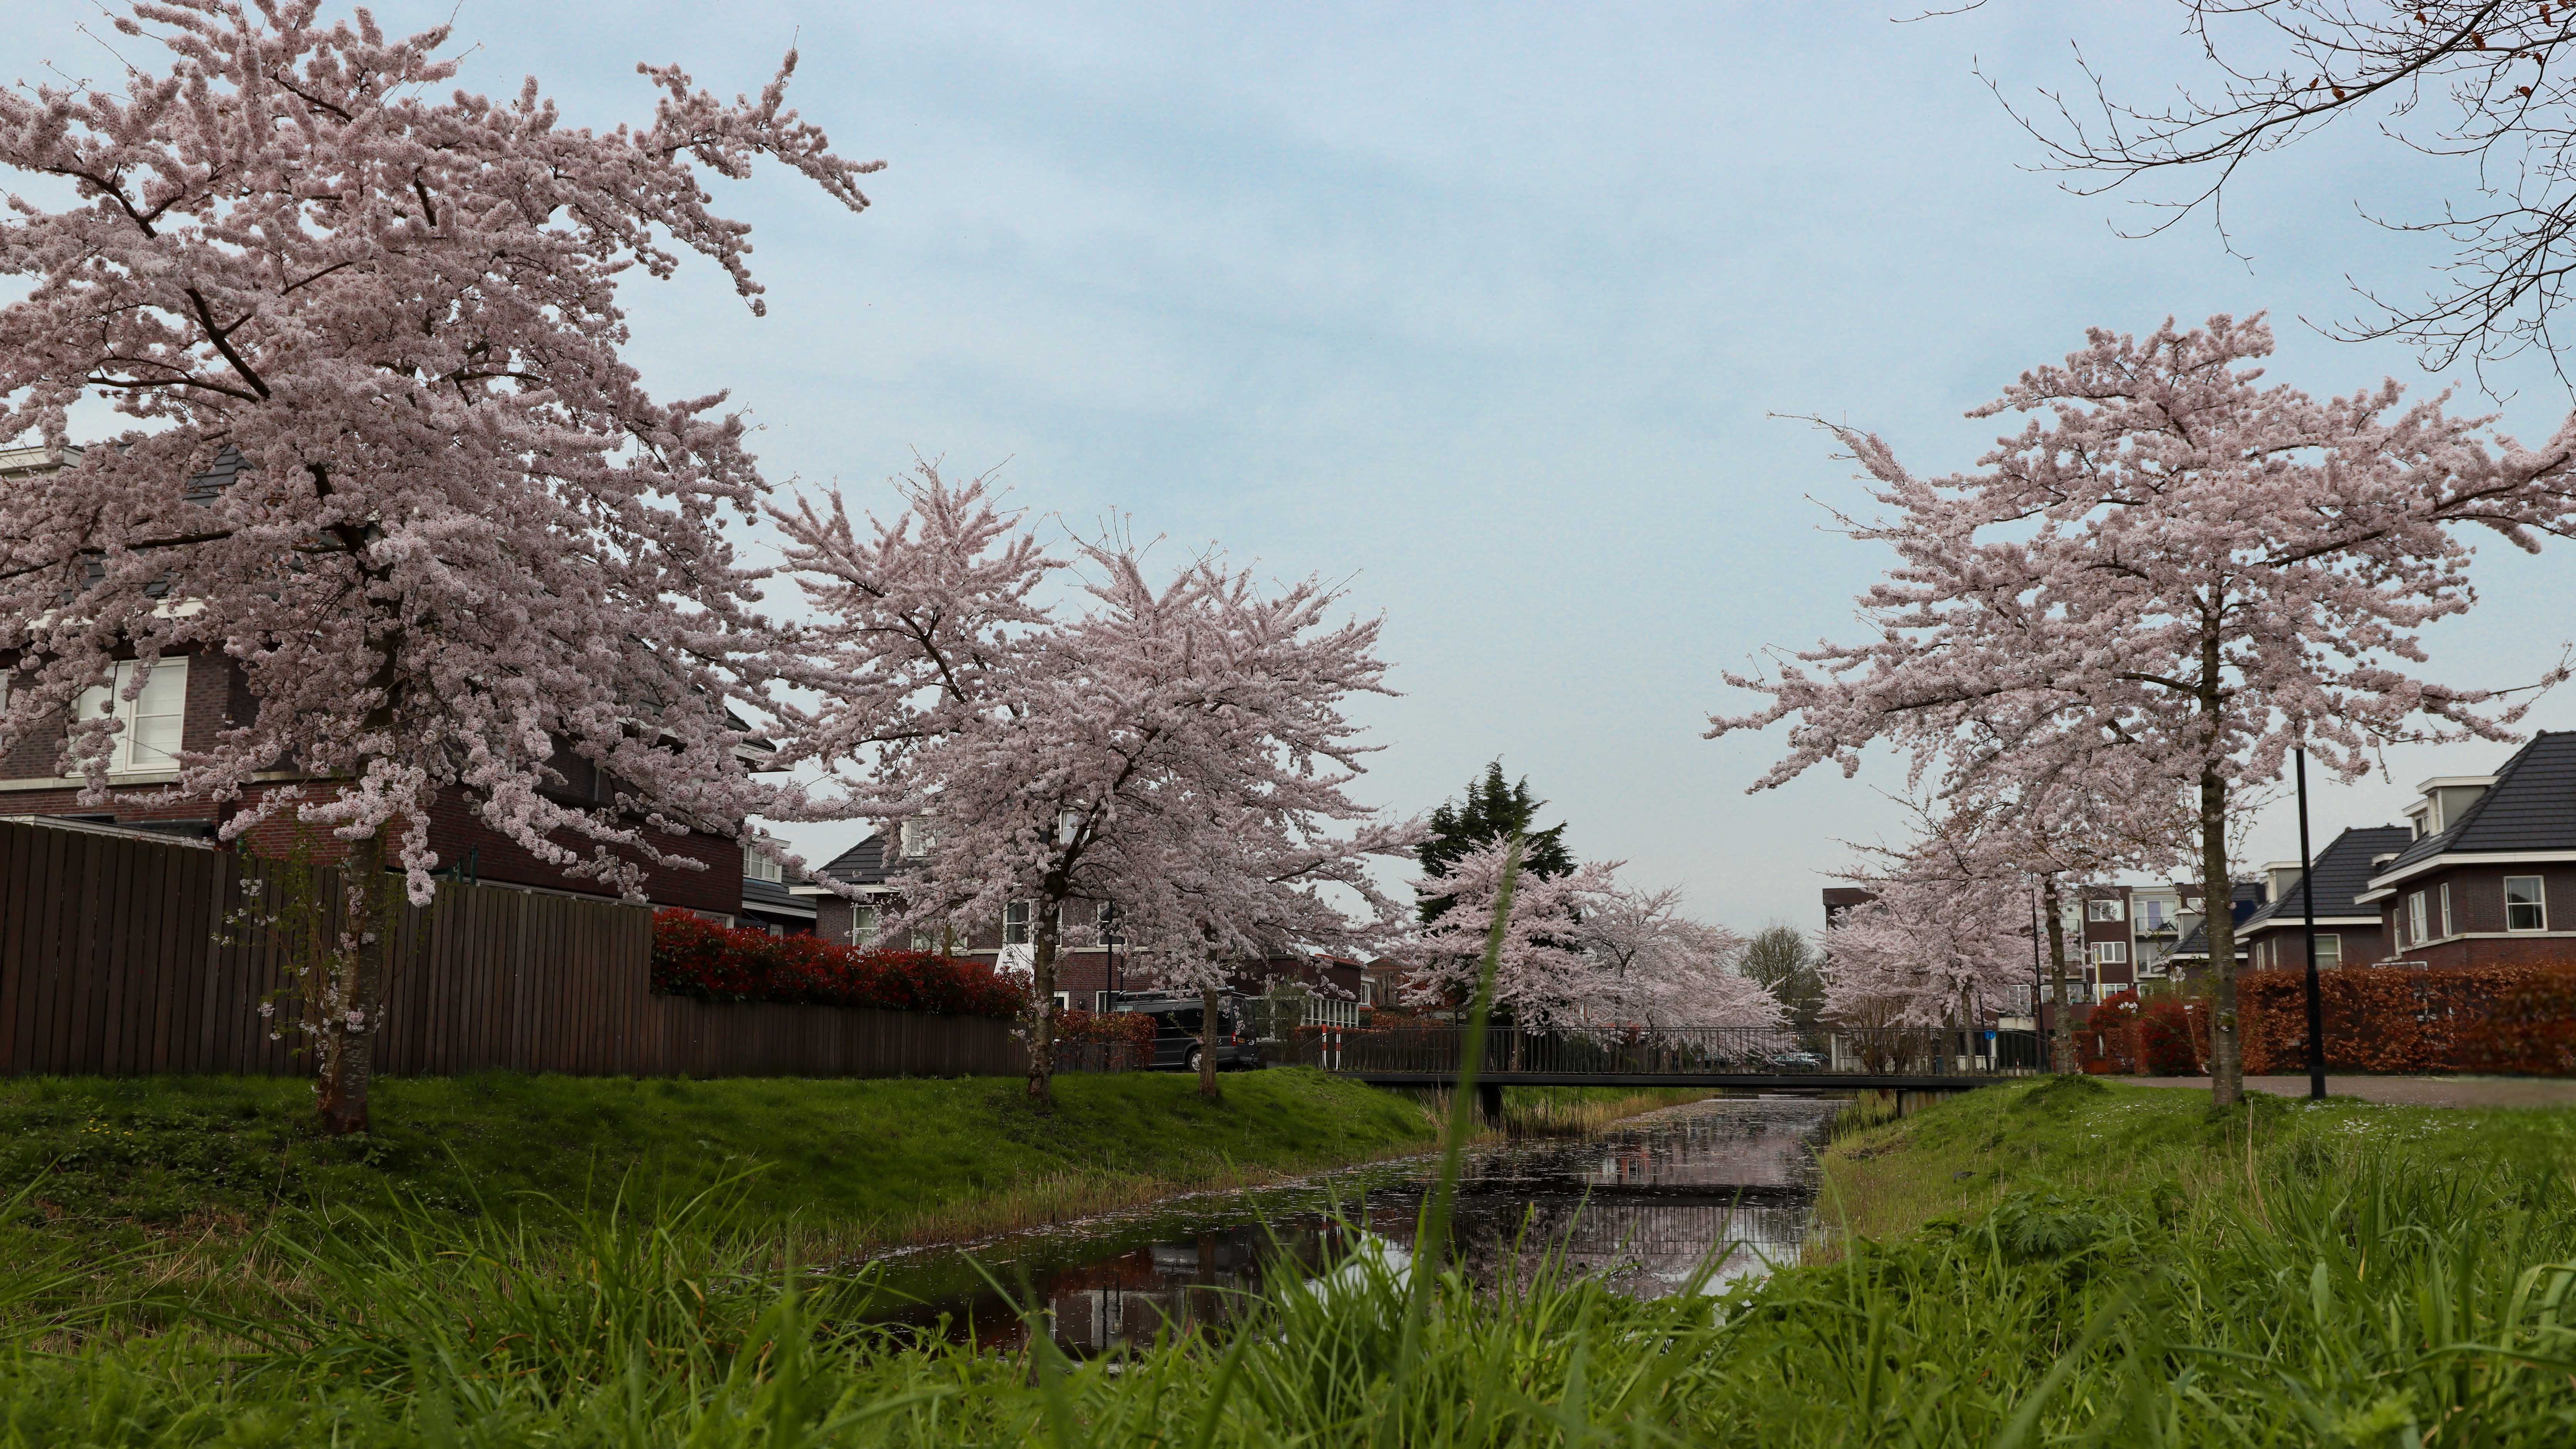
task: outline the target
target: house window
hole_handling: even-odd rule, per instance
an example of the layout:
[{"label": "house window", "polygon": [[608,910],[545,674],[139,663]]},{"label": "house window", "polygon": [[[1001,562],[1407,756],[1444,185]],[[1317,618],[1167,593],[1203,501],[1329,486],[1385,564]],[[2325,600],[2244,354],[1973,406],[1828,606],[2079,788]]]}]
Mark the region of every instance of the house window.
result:
[{"label": "house window", "polygon": [[2096,965],[2113,965],[2126,964],[2128,957],[2128,948],[2126,943],[2114,942],[2103,942],[2093,944],[2094,961]]},{"label": "house window", "polygon": [[926,857],[935,844],[936,835],[927,822],[920,820],[905,820],[899,828],[898,849],[902,859],[921,859]]},{"label": "house window", "polygon": [[2142,903],[2145,920],[2145,929],[2150,932],[2158,932],[2164,929],[2167,924],[2165,904],[2162,900],[2150,898]]},{"label": "house window", "polygon": [[1104,944],[1119,944],[1119,916],[1114,903],[1104,901],[1098,905],[1095,922],[1099,938]]},{"label": "house window", "polygon": [[2119,899],[2087,901],[2087,917],[2091,922],[2117,922],[2124,919],[2123,904]]},{"label": "house window", "polygon": [[133,660],[115,664],[112,684],[84,689],[75,702],[75,717],[83,721],[113,715],[124,727],[114,739],[107,764],[111,774],[176,770],[184,717],[188,660],[182,657],[160,659],[153,665],[139,697],[129,700],[124,697],[140,666]]},{"label": "house window", "polygon": [[2315,960],[2320,970],[2340,967],[2341,962],[2341,944],[2339,934],[2321,933],[2315,937]]},{"label": "house window", "polygon": [[768,882],[782,882],[784,878],[783,862],[757,846],[745,850],[744,861],[744,874],[746,879]]},{"label": "house window", "polygon": [[1031,939],[1031,925],[1034,915],[1035,901],[1012,901],[1006,905],[1003,923],[1002,941],[1004,946],[1019,946],[1029,944]]},{"label": "house window", "polygon": [[878,908],[873,906],[855,906],[851,912],[850,943],[864,947],[874,945],[880,932],[880,914]]},{"label": "house window", "polygon": [[2416,945],[2424,944],[2429,938],[2427,928],[2427,901],[2425,892],[2417,891],[2407,896],[2409,933],[2411,942]]},{"label": "house window", "polygon": [[2451,898],[2451,888],[2447,881],[2438,886],[2440,927],[2443,937],[2447,938],[2456,935]]},{"label": "house window", "polygon": [[2538,876],[2509,876],[2504,879],[2504,894],[2506,909],[2506,926],[2508,931],[2543,931],[2547,929],[2543,879]]}]

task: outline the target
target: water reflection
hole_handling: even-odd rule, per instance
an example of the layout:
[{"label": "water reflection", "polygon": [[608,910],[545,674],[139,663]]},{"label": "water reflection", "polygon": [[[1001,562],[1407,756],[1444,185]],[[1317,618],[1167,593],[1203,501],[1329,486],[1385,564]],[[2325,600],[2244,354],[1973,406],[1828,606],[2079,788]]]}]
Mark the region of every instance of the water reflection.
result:
[{"label": "water reflection", "polygon": [[[1839,1102],[1787,1099],[1711,1101],[1662,1112],[1587,1139],[1506,1145],[1475,1152],[1463,1177],[1453,1231],[1457,1259],[1475,1279],[1490,1283],[1533,1272],[1546,1252],[1623,1292],[1646,1298],[1680,1291],[1713,1255],[1712,1284],[1760,1272],[1794,1254],[1806,1234],[1814,1192],[1810,1150]],[[984,1275],[1009,1288],[1011,1301],[1046,1304],[1059,1346],[1080,1357],[1151,1341],[1158,1332],[1221,1324],[1283,1275],[1308,1278],[1363,1251],[1399,1270],[1408,1261],[1429,1163],[1416,1161],[1335,1175],[1285,1192],[1215,1199],[1004,1239],[961,1253],[920,1254],[891,1266],[889,1284],[915,1301],[892,1316],[999,1349],[1024,1341],[1022,1320]]]}]

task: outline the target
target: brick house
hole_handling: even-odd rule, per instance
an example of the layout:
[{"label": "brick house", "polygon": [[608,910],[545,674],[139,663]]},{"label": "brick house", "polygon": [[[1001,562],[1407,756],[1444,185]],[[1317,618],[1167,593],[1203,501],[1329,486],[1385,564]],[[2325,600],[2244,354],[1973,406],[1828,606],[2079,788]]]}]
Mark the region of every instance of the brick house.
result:
[{"label": "brick house", "polygon": [[[2315,881],[2317,963],[2321,969],[2379,961],[2388,953],[2381,908],[2363,901],[2372,875],[2405,848],[2413,836],[2406,825],[2348,828],[2314,857],[2311,867]],[[2299,864],[2293,860],[2265,866],[2265,883],[2270,899],[2247,917],[2240,931],[2250,969],[2305,969],[2305,921]]]},{"label": "brick house", "polygon": [[[237,664],[220,652],[166,655],[154,665],[137,700],[123,699],[133,663],[119,663],[114,682],[91,689],[73,707],[81,713],[112,710],[124,721],[109,768],[110,798],[95,805],[80,802],[82,783],[59,773],[60,754],[71,720],[32,732],[0,758],[0,815],[58,817],[200,839],[211,838],[242,805],[291,787],[322,782],[290,767],[263,772],[244,789],[245,802],[218,802],[180,795],[172,787],[179,752],[213,748],[222,729],[251,719],[258,707]],[[463,793],[450,789],[433,801],[428,820],[429,839],[445,871],[484,882],[590,896],[615,894],[599,881],[569,876],[481,822]],[[644,864],[643,890],[652,905],[683,908],[732,921],[743,906],[744,863],[738,842],[723,833],[657,836],[657,849],[701,866]],[[614,798],[614,783],[577,755],[565,750],[550,763],[562,777],[541,792],[558,803],[589,806]],[[262,854],[284,856],[301,844],[325,861],[340,854],[328,833],[304,830],[291,819],[271,819],[250,832],[243,843]],[[25,448],[0,450],[0,480],[63,466],[67,458]],[[236,455],[191,482],[191,496],[229,486],[241,465]],[[740,751],[755,768],[767,751],[747,731]],[[0,702],[5,702],[6,670],[15,656],[0,655]]]},{"label": "brick house", "polygon": [[2430,966],[2576,962],[2576,824],[2576,731],[2540,732],[2493,775],[2435,777],[2420,786],[2421,798],[2409,811],[2408,842],[2375,866],[2358,901],[2381,912],[2386,959]]},{"label": "brick house", "polygon": [[[891,835],[877,830],[817,869],[815,875],[838,884],[840,891],[812,881],[787,886],[793,897],[813,903],[814,933],[832,941],[863,946],[880,943],[882,923],[894,913],[905,863],[924,856],[929,840],[920,821],[906,821]],[[1145,991],[1154,983],[1134,966],[1110,904],[1075,898],[1064,902],[1059,915],[1060,944],[1055,962],[1059,1006],[1098,1010],[1114,991]],[[1284,981],[1308,985],[1330,1000],[1360,1004],[1373,992],[1366,964],[1337,958],[1281,953],[1237,969],[1230,989],[1245,995],[1263,994]],[[981,924],[941,941],[917,934],[907,945],[991,962],[999,971],[1024,973],[1031,969],[1036,901],[1010,903],[1000,920]]]}]

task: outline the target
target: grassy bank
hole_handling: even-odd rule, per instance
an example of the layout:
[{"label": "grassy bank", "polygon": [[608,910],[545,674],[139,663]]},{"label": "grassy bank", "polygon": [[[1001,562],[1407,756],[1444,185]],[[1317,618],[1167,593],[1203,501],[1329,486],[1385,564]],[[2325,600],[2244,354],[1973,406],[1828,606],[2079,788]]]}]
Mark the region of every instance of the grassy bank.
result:
[{"label": "grassy bank", "polygon": [[621,1188],[645,1202],[677,1201],[741,1176],[733,1223],[755,1233],[796,1227],[813,1247],[845,1248],[1048,1221],[1167,1194],[1427,1149],[1435,1128],[1419,1104],[1308,1069],[1228,1075],[1219,1103],[1198,1099],[1194,1079],[1173,1073],[1059,1077],[1055,1112],[1031,1111],[1016,1080],[636,1080],[510,1075],[381,1080],[376,1087],[376,1129],[363,1139],[327,1140],[309,1130],[309,1089],[300,1082],[240,1078],[30,1079],[0,1084],[0,1181],[33,1184],[33,1202],[57,1224],[187,1235],[238,1233],[282,1209],[411,1203],[449,1212],[509,1211],[533,1193],[576,1205]]},{"label": "grassy bank", "polygon": [[[1031,1111],[1016,1080],[632,1080],[496,1074],[378,1081],[376,1129],[361,1140],[327,1140],[309,1129],[309,1090],[303,1083],[253,1078],[28,1079],[0,1082],[0,1183],[31,1183],[31,1204],[60,1228],[151,1236],[236,1237],[283,1209],[406,1203],[456,1213],[508,1212],[533,1195],[576,1206],[620,1189],[646,1202],[679,1201],[739,1178],[729,1221],[748,1232],[794,1232],[809,1258],[885,1244],[953,1239],[1124,1207],[1181,1191],[1254,1184],[1322,1168],[1426,1151],[1437,1133],[1430,1103],[1299,1068],[1226,1076],[1221,1101],[1205,1103],[1181,1073],[1062,1076],[1053,1113]],[[1506,1130],[1536,1134],[1580,1131],[1705,1093],[1578,1088],[1510,1089],[1505,1096]]]},{"label": "grassy bank", "polygon": [[1288,1286],[1227,1341],[1171,1343],[1117,1364],[981,1356],[852,1327],[865,1280],[783,1274],[707,1203],[654,1219],[571,1216],[529,1238],[496,1220],[428,1210],[404,1219],[291,1214],[270,1246],[281,1268],[247,1285],[173,1281],[151,1290],[175,1308],[151,1335],[48,1284],[43,1263],[12,1253],[0,1278],[0,1444],[97,1445],[1044,1445],[2197,1445],[2554,1446],[2576,1433],[2576,1197],[2567,1177],[2568,1117],[2269,1103],[2217,1117],[2177,1095],[2082,1082],[1990,1090],[1845,1138],[1832,1153],[1835,1189],[1917,1222],[1889,1237],[1854,1236],[1834,1262],[1791,1269],[1721,1300],[1634,1302],[1546,1274],[1499,1297],[1447,1279],[1413,1358],[1402,1345],[1403,1282],[1364,1257],[1318,1290]]},{"label": "grassy bank", "polygon": [[527,1234],[499,1220],[430,1209],[402,1218],[291,1212],[264,1243],[268,1272],[152,1283],[157,1331],[135,1305],[100,1306],[22,1247],[0,1255],[0,1445],[948,1445],[2046,1445],[2540,1446],[2576,1441],[2576,1117],[2559,1115],[2267,1102],[2216,1116],[2187,1095],[2079,1081],[1993,1089],[1842,1137],[1828,1155],[1829,1205],[1849,1230],[1837,1255],[1707,1301],[1635,1302],[1544,1273],[1499,1297],[1448,1278],[1411,1359],[1401,1333],[1404,1282],[1363,1256],[1316,1290],[1288,1285],[1226,1341],[1169,1343],[1116,1364],[981,1356],[855,1327],[864,1278],[781,1274],[716,1204],[637,1217],[572,1215]]},{"label": "grassy bank", "polygon": [[1917,1117],[1846,1125],[1821,1157],[1825,1186],[1817,1217],[1832,1234],[1892,1239],[1938,1218],[1974,1218],[2020,1195],[2119,1201],[2170,1215],[2186,1205],[2262,1199],[2264,1164],[2369,1148],[2390,1153],[2412,1173],[2440,1180],[2486,1171],[2543,1175],[2576,1169],[2576,1111],[2443,1109],[2380,1106],[2344,1097],[2316,1105],[2257,1093],[2228,1114],[2212,1114],[2206,1093],[2135,1087],[2086,1078],[1965,1094]]}]

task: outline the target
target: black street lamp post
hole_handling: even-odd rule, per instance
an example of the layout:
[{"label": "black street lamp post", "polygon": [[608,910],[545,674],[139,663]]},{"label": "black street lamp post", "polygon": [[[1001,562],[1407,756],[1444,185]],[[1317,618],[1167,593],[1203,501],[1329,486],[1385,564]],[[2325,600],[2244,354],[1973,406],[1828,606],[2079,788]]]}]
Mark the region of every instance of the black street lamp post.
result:
[{"label": "black street lamp post", "polygon": [[2309,818],[2304,746],[2296,754],[2296,776],[2300,823],[2302,915],[2305,950],[2305,1007],[2310,1100],[2322,1100],[2327,1096],[2321,985],[2317,960]]}]

